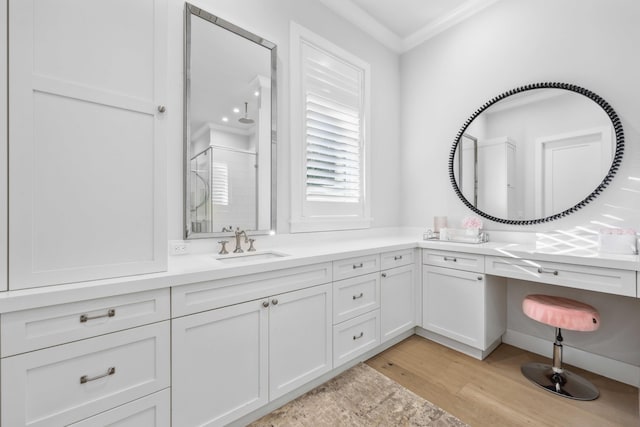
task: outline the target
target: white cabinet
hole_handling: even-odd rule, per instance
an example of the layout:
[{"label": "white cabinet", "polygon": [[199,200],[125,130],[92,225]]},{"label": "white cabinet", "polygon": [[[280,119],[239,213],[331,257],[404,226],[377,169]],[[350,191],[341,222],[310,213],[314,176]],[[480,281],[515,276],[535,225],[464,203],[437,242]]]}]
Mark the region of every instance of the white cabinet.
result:
[{"label": "white cabinet", "polygon": [[411,329],[415,326],[416,288],[415,267],[413,263],[410,264],[386,270],[381,273],[381,342],[384,342],[398,335]]},{"label": "white cabinet", "polygon": [[2,426],[46,426],[70,424],[169,387],[170,383],[169,334],[169,321],[149,325],[9,357],[3,358],[1,364],[2,375],[1,384],[1,408]]},{"label": "white cabinet", "polygon": [[262,301],[252,301],[179,318],[172,321],[172,424],[176,426],[211,425],[223,425],[256,409],[268,402],[268,308],[263,307]]},{"label": "white cabinet", "polygon": [[70,427],[101,427],[105,426],[114,427],[171,427],[170,406],[170,390],[166,389],[144,397],[76,423],[70,425]]},{"label": "white cabinet", "polygon": [[[8,222],[8,213],[7,206],[8,198],[7,187],[8,183],[7,178],[7,173],[0,173],[0,224],[4,224],[0,229],[0,291],[7,290],[7,264],[8,242],[6,225]],[[7,31],[4,30],[0,32],[0,83],[0,124],[0,129],[7,129],[7,86],[5,82],[7,82]],[[7,132],[3,130],[0,134],[0,165],[7,165]],[[7,0],[0,0],[0,23],[2,28],[7,28]]]},{"label": "white cabinet", "polygon": [[269,396],[272,401],[332,369],[332,291],[331,284],[327,284],[279,295],[271,298],[269,313]]},{"label": "white cabinet", "polygon": [[[485,357],[499,342],[506,329],[506,288],[504,279],[486,275],[481,272],[474,271],[478,265],[482,265],[484,257],[471,254],[465,255],[476,260],[469,259],[464,264],[468,265],[468,269],[445,268],[428,264],[423,267],[423,328],[438,335],[480,351],[470,353],[481,358]],[[436,259],[438,265],[440,257],[449,259],[453,263],[458,256],[454,253],[448,255],[438,252],[434,254],[424,253],[424,259]],[[451,342],[445,340],[444,345]]]},{"label": "white cabinet", "polygon": [[166,40],[168,7],[165,0],[87,2],[83,0],[49,1],[9,0],[9,175],[9,288],[19,289],[166,270],[166,166],[163,141],[168,112],[162,113],[166,89]]},{"label": "white cabinet", "polygon": [[173,425],[183,426],[202,425],[224,425],[287,393],[332,369],[331,310],[331,284],[325,284],[174,319],[172,327],[173,341],[172,353],[173,357],[172,385],[173,399]]}]

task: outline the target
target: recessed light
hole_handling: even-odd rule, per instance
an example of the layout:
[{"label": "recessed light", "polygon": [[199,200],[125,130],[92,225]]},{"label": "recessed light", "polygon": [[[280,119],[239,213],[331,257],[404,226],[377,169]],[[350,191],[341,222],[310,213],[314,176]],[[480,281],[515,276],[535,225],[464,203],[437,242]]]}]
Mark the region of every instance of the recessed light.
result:
[{"label": "recessed light", "polygon": [[228,122],[229,121],[228,117],[224,116],[226,117],[222,117],[222,121],[224,122]]},{"label": "recessed light", "polygon": [[234,107],[232,111],[234,112],[232,113],[238,114],[240,111],[240,109],[236,107]]},{"label": "recessed light", "polygon": [[255,91],[254,94],[256,97],[260,96],[260,92],[259,91]]}]

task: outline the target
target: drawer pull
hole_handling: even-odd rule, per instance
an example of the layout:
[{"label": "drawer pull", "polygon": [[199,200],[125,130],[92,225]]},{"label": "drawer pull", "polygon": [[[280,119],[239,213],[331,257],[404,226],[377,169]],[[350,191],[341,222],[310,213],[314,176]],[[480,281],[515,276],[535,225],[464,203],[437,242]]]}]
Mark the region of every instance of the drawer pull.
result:
[{"label": "drawer pull", "polygon": [[394,260],[402,260],[403,256],[401,255],[397,255],[399,256],[394,256]]},{"label": "drawer pull", "polygon": [[278,299],[274,299],[276,298],[272,299],[271,303],[274,305],[277,305],[278,303]]},{"label": "drawer pull", "polygon": [[356,336],[356,335],[353,336],[353,340],[357,340],[363,337],[364,333],[365,332],[360,332],[360,334]]},{"label": "drawer pull", "polygon": [[381,274],[382,278],[386,278],[387,277],[387,273],[383,273]]},{"label": "drawer pull", "polygon": [[107,313],[105,314],[93,316],[89,316],[85,314],[81,315],[80,318],[80,323],[84,323],[90,320],[101,318],[110,317],[114,317],[115,315],[115,309],[109,309]]},{"label": "drawer pull", "polygon": [[269,307],[269,301],[263,301],[262,304],[263,307],[265,308]]},{"label": "drawer pull", "polygon": [[443,261],[448,261],[457,262],[457,258],[453,257],[448,257],[446,255],[443,259],[445,260]]},{"label": "drawer pull", "polygon": [[353,300],[355,300],[363,297],[364,294],[362,292],[358,295],[353,295]]},{"label": "drawer pull", "polygon": [[81,376],[80,379],[80,384],[84,384],[88,382],[92,381],[112,375],[114,375],[116,371],[116,367],[109,367],[106,373],[94,377],[90,377],[86,375]]},{"label": "drawer pull", "polygon": [[539,267],[537,271],[541,274],[545,273],[554,275],[555,276],[559,275],[557,270],[544,269],[546,268]]},{"label": "drawer pull", "polygon": [[483,280],[483,277],[481,276],[477,276],[477,280],[479,281]]},{"label": "drawer pull", "polygon": [[353,269],[361,268],[363,267],[363,263],[359,263],[361,264],[353,264]]}]

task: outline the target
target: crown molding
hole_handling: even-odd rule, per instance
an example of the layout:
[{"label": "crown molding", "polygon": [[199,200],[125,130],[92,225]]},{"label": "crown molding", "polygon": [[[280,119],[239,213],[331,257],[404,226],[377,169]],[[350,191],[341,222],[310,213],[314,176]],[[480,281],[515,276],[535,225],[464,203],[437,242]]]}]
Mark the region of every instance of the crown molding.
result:
[{"label": "crown molding", "polygon": [[367,33],[375,39],[392,50],[400,54],[409,51],[429,39],[472,16],[500,0],[469,0],[450,12],[429,23],[424,27],[403,39],[383,25],[364,10],[350,0],[319,0],[326,6]]},{"label": "crown molding", "polygon": [[396,34],[383,25],[364,10],[350,0],[321,0],[319,1],[336,13],[362,30],[390,49],[399,53],[402,51],[403,40]]}]

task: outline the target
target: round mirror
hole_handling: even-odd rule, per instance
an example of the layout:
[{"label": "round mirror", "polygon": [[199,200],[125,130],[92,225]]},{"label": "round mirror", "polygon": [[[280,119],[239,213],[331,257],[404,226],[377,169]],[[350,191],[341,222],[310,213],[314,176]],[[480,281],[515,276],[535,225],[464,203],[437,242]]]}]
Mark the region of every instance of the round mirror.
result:
[{"label": "round mirror", "polygon": [[546,222],[563,217],[579,209],[592,200],[608,185],[620,165],[624,149],[624,133],[618,116],[605,100],[584,88],[564,83],[539,83],[520,87],[497,96],[478,109],[464,124],[456,136],[449,158],[449,175],[454,189],[465,205],[481,216],[500,223],[524,225]]}]

